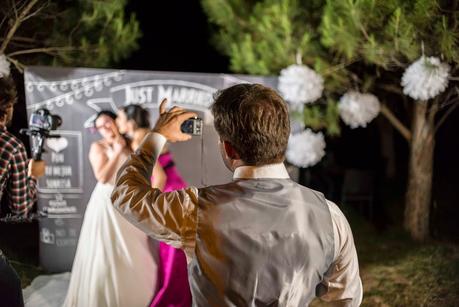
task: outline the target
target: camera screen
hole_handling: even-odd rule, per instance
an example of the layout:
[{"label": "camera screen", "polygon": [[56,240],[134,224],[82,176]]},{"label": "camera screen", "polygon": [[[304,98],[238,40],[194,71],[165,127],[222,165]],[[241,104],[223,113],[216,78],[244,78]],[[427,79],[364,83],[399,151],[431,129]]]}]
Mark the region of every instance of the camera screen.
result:
[{"label": "camera screen", "polygon": [[194,133],[193,132],[193,128],[194,124],[193,120],[188,120],[184,122],[181,127],[182,132],[190,134]]},{"label": "camera screen", "polygon": [[37,114],[32,114],[31,119],[30,117],[30,122],[29,124],[33,126],[43,127],[46,123],[45,117]]},{"label": "camera screen", "polygon": [[182,123],[181,127],[181,131],[184,133],[195,135],[202,135],[202,119],[198,118],[191,118],[193,119],[189,119]]}]

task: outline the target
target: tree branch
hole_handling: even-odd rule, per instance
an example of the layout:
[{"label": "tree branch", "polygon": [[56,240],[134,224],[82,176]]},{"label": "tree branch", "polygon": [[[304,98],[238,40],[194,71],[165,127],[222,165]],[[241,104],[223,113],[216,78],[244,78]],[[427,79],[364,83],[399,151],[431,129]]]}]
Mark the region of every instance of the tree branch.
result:
[{"label": "tree branch", "polygon": [[347,62],[341,63],[334,66],[329,67],[321,73],[322,76],[326,76],[340,70],[345,68],[348,66],[360,61],[359,57],[354,59]]},{"label": "tree branch", "polygon": [[446,120],[448,116],[452,113],[457,106],[459,106],[459,103],[456,103],[453,105],[446,111],[438,122],[434,129],[435,133],[436,133]]},{"label": "tree branch", "polygon": [[19,55],[35,53],[45,53],[53,55],[52,52],[57,51],[74,51],[80,49],[76,47],[66,46],[68,47],[52,47],[36,48],[24,50],[22,50],[10,53],[8,56],[11,57]]},{"label": "tree branch", "polygon": [[[15,18],[16,20],[18,16],[18,7],[16,4],[15,0],[13,0],[11,1],[11,5]],[[25,3],[25,1],[22,6],[19,9],[22,9],[24,7]]]},{"label": "tree branch", "polygon": [[440,108],[448,106],[448,104],[450,104],[452,100],[453,100],[455,99],[450,99],[453,94],[453,93],[457,91],[457,87],[454,87],[455,90],[449,90],[444,101],[440,106]]},{"label": "tree branch", "polygon": [[367,41],[371,40],[370,39],[370,38],[367,32],[364,27],[361,23],[359,23],[359,27],[364,36]]},{"label": "tree branch", "polygon": [[[16,36],[12,38],[12,41],[15,41],[29,43],[39,43],[39,41],[33,38],[28,37],[24,37]],[[0,41],[3,41],[3,39],[0,39]]]},{"label": "tree branch", "polygon": [[5,22],[8,18],[7,14],[5,14],[0,22],[0,29],[2,27]]},{"label": "tree branch", "polygon": [[381,114],[383,114],[389,121],[400,133],[409,143],[411,139],[411,131],[401,122],[385,104],[381,104]]},{"label": "tree branch", "polygon": [[7,56],[8,61],[12,63],[21,74],[24,72],[25,67],[22,63],[15,59],[10,57],[11,56]]},{"label": "tree branch", "polygon": [[[434,131],[435,134],[444,123],[448,117],[454,110],[456,108],[459,106],[459,100],[456,100],[456,104],[455,102],[442,116],[435,126]],[[457,87],[455,89],[459,97],[459,91]]]},{"label": "tree branch", "polygon": [[384,90],[388,92],[390,92],[398,95],[402,95],[403,93],[402,89],[399,87],[395,85],[391,84],[382,84],[377,86]]},{"label": "tree branch", "polygon": [[[41,42],[33,38],[23,37],[18,37],[14,36],[11,40],[10,39],[9,46],[15,50],[19,49],[20,48],[25,49],[25,48],[29,49],[30,48],[37,47],[43,44],[43,42]],[[0,37],[0,43],[4,41],[4,39]]]},{"label": "tree branch", "polygon": [[427,113],[428,117],[428,121],[432,126],[435,120],[435,115],[436,115],[439,108],[439,104],[438,99],[439,101],[438,95],[437,97],[434,101],[429,110]]},{"label": "tree branch", "polygon": [[403,68],[407,66],[407,64],[400,62],[395,56],[391,56],[391,60],[396,64],[396,67],[401,68]]},{"label": "tree branch", "polygon": [[48,4],[49,3],[44,3],[43,5],[39,7],[33,12],[24,17],[22,21],[23,22],[28,19],[29,19],[34,16],[35,16],[43,10]]},{"label": "tree branch", "polygon": [[14,35],[16,31],[24,19],[32,8],[38,1],[39,0],[31,0],[22,10],[19,14],[19,15],[15,20],[13,25],[8,32],[5,38],[5,39],[0,47],[0,54],[5,52],[7,45]]}]

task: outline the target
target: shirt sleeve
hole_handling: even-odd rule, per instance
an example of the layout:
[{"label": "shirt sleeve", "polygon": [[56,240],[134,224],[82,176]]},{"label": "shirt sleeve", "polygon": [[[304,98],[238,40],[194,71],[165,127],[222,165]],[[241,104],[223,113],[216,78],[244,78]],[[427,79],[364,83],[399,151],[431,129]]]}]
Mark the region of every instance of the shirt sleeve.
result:
[{"label": "shirt sleeve", "polygon": [[37,196],[36,180],[28,176],[28,161],[25,149],[23,146],[18,146],[12,155],[9,166],[10,178],[7,189],[8,191],[10,202],[10,208],[13,214],[20,215],[26,215],[32,208],[36,200]]},{"label": "shirt sleeve", "polygon": [[333,227],[335,248],[334,261],[326,273],[321,284],[317,287],[317,296],[324,301],[333,303],[333,306],[358,306],[362,303],[363,290],[361,280],[359,274],[359,267],[357,254],[352,233],[350,226],[342,212],[334,203],[327,201],[331,214]]},{"label": "shirt sleeve", "polygon": [[115,187],[111,197],[114,206],[121,214],[133,224],[152,237],[175,247],[184,249],[187,254],[194,249],[196,237],[198,188],[192,187],[171,192],[163,193],[158,189],[151,187],[150,178],[154,164],[166,140],[163,136],[157,133],[149,133],[135,153],[131,155],[118,172]]}]

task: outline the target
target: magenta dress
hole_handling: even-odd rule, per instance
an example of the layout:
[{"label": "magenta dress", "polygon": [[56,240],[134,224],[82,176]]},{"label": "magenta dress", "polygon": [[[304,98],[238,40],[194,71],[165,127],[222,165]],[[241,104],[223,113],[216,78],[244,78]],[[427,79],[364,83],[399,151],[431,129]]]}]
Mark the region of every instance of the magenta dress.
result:
[{"label": "magenta dress", "polygon": [[[192,300],[188,278],[186,257],[183,251],[172,247],[165,243],[159,242],[159,258],[157,288],[157,292],[149,307],[174,307],[178,306],[183,307],[190,307]],[[185,188],[186,184],[179,174],[174,164],[172,157],[170,153],[166,153],[159,156],[158,160],[165,172],[167,177],[166,183],[163,192],[167,192],[180,189]]]}]

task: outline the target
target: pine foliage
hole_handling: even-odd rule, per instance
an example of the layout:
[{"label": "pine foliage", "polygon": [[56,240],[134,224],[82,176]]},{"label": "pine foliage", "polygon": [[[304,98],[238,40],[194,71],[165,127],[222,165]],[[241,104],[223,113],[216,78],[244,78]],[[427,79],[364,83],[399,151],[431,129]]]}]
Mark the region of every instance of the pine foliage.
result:
[{"label": "pine foliage", "polygon": [[[217,34],[214,40],[221,51],[230,56],[231,62],[231,69],[236,72],[265,75],[277,73],[288,64],[294,63],[297,51],[306,54],[317,54],[316,46],[313,42],[312,31],[309,30],[314,22],[318,22],[317,16],[307,13],[298,0],[290,0],[280,1],[274,0],[258,1],[230,0],[232,1],[219,0],[217,1],[202,1],[203,6],[209,17],[210,21],[217,26]],[[318,1],[309,1],[308,6],[313,10],[317,5]]]},{"label": "pine foliage", "polygon": [[[296,54],[300,53],[304,64],[312,67],[325,78],[325,96],[318,104],[334,104],[344,92],[351,88],[361,91],[371,91],[379,96],[382,86],[377,86],[381,77],[392,86],[398,86],[401,74],[404,68],[423,54],[440,57],[444,61],[455,67],[459,62],[459,2],[442,0],[271,0],[254,1],[233,0],[200,0],[215,30],[215,42],[222,52],[228,55],[231,61],[231,68],[234,72],[267,75],[276,75],[282,69],[296,62]],[[329,134],[336,134],[338,117],[338,113],[329,111],[337,108],[320,106],[305,108],[304,118],[306,124],[314,128],[327,128]]]},{"label": "pine foliage", "polygon": [[[88,0],[72,1],[38,0],[30,12],[30,17],[22,21],[4,52],[8,56],[22,64],[74,66],[106,67],[118,62],[131,54],[138,47],[137,42],[141,35],[138,22],[133,14],[126,16],[125,11],[127,0]],[[0,8],[0,16],[6,22],[0,23],[0,32],[4,37],[16,20],[15,12],[20,11],[28,1],[11,1]]]}]

